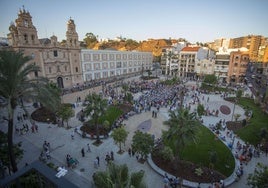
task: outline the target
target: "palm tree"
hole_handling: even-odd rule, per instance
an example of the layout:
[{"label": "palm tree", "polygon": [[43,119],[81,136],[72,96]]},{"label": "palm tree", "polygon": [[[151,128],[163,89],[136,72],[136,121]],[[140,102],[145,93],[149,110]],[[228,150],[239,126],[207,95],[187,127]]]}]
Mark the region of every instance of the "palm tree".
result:
[{"label": "palm tree", "polygon": [[187,144],[191,142],[196,141],[197,137],[198,127],[198,120],[197,122],[195,113],[190,113],[188,109],[181,108],[174,111],[170,111],[169,114],[169,120],[165,121],[164,124],[169,126],[170,127],[168,131],[164,131],[163,134],[163,139],[165,144],[170,146],[172,149],[176,160],[179,161],[179,153]]},{"label": "palm tree", "polygon": [[8,152],[13,173],[18,170],[14,153],[13,140],[13,127],[14,111],[18,105],[23,106],[23,99],[31,99],[35,101],[41,102],[45,107],[49,107],[51,109],[55,109],[60,102],[59,93],[48,84],[48,80],[42,77],[35,77],[33,80],[28,77],[41,69],[37,65],[27,63],[31,58],[23,55],[23,53],[10,50],[0,50],[0,96],[4,97],[7,101],[8,117],[7,119],[8,123]]},{"label": "palm tree", "polygon": [[144,171],[135,172],[130,174],[129,176],[128,168],[126,164],[120,165],[116,165],[113,163],[109,163],[107,171],[103,172],[103,171],[96,172],[93,176],[93,180],[97,188],[133,188],[131,187],[140,188],[145,188],[146,186],[143,180],[144,175]]},{"label": "palm tree", "polygon": [[90,116],[93,122],[95,129],[96,129],[97,143],[100,143],[99,130],[99,120],[101,116],[103,116],[107,109],[108,105],[107,99],[103,99],[100,95],[98,95],[95,93],[91,94],[90,94],[86,97],[85,101],[88,103],[84,111],[84,112],[86,116]]}]

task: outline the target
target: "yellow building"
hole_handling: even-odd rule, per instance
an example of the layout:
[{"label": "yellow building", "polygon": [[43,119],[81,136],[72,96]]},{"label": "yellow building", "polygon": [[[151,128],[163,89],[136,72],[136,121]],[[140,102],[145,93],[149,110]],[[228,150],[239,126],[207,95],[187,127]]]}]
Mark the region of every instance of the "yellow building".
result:
[{"label": "yellow building", "polygon": [[78,36],[74,22],[71,18],[67,23],[66,42],[63,44],[57,41],[57,36],[52,36],[49,40],[48,38],[42,39],[38,39],[37,31],[35,27],[32,22],[32,18],[29,12],[24,10],[19,10],[18,17],[15,21],[15,24],[11,24],[9,28],[10,32],[8,35],[8,39],[11,46],[14,50],[18,51],[22,51],[26,55],[33,58],[28,63],[33,63],[39,66],[41,70],[40,72],[36,72],[29,76],[33,77],[32,78],[40,76],[46,77],[51,81],[57,84],[60,88],[73,87],[73,86],[83,84],[82,70],[80,56],[80,45],[78,40]]},{"label": "yellow building", "polygon": [[237,48],[246,47],[249,51],[249,55],[251,63],[252,62],[257,62],[258,60],[258,55],[259,47],[263,45],[264,45],[265,41],[265,37],[264,37],[260,35],[249,35],[247,36],[236,38],[231,39],[229,44],[229,48]]}]

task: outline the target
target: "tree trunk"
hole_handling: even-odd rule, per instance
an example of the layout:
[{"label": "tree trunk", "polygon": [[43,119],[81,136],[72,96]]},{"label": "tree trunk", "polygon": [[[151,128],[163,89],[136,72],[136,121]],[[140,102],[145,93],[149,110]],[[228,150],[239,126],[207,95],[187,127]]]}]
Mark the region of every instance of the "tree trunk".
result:
[{"label": "tree trunk", "polygon": [[13,118],[9,118],[8,123],[8,152],[11,165],[13,173],[14,173],[18,170],[13,149]]},{"label": "tree trunk", "polygon": [[97,139],[97,143],[100,143],[99,130],[99,126],[97,122],[96,124],[96,133]]}]

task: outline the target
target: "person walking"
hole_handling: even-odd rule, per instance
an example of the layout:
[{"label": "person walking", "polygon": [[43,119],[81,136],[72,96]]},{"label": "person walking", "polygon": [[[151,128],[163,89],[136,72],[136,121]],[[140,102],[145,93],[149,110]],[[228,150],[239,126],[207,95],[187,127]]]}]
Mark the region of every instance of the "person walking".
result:
[{"label": "person walking", "polygon": [[98,166],[98,160],[97,157],[94,161],[94,168],[98,168],[99,164]]},{"label": "person walking", "polygon": [[99,156],[96,157],[97,161],[97,165],[100,166],[100,160]]},{"label": "person walking", "polygon": [[71,135],[72,140],[74,140],[74,132],[72,132]]},{"label": "person walking", "polygon": [[83,147],[81,150],[82,157],[85,157],[85,152]]},{"label": "person walking", "polygon": [[87,152],[91,152],[91,149],[89,143],[87,145]]}]

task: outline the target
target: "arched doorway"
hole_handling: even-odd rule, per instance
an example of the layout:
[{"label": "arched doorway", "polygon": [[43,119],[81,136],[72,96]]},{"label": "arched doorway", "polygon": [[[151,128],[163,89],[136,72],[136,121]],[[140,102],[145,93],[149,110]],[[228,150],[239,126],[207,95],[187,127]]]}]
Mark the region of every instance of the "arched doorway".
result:
[{"label": "arched doorway", "polygon": [[59,88],[64,88],[63,82],[63,78],[62,77],[58,77],[57,79],[57,83]]}]

